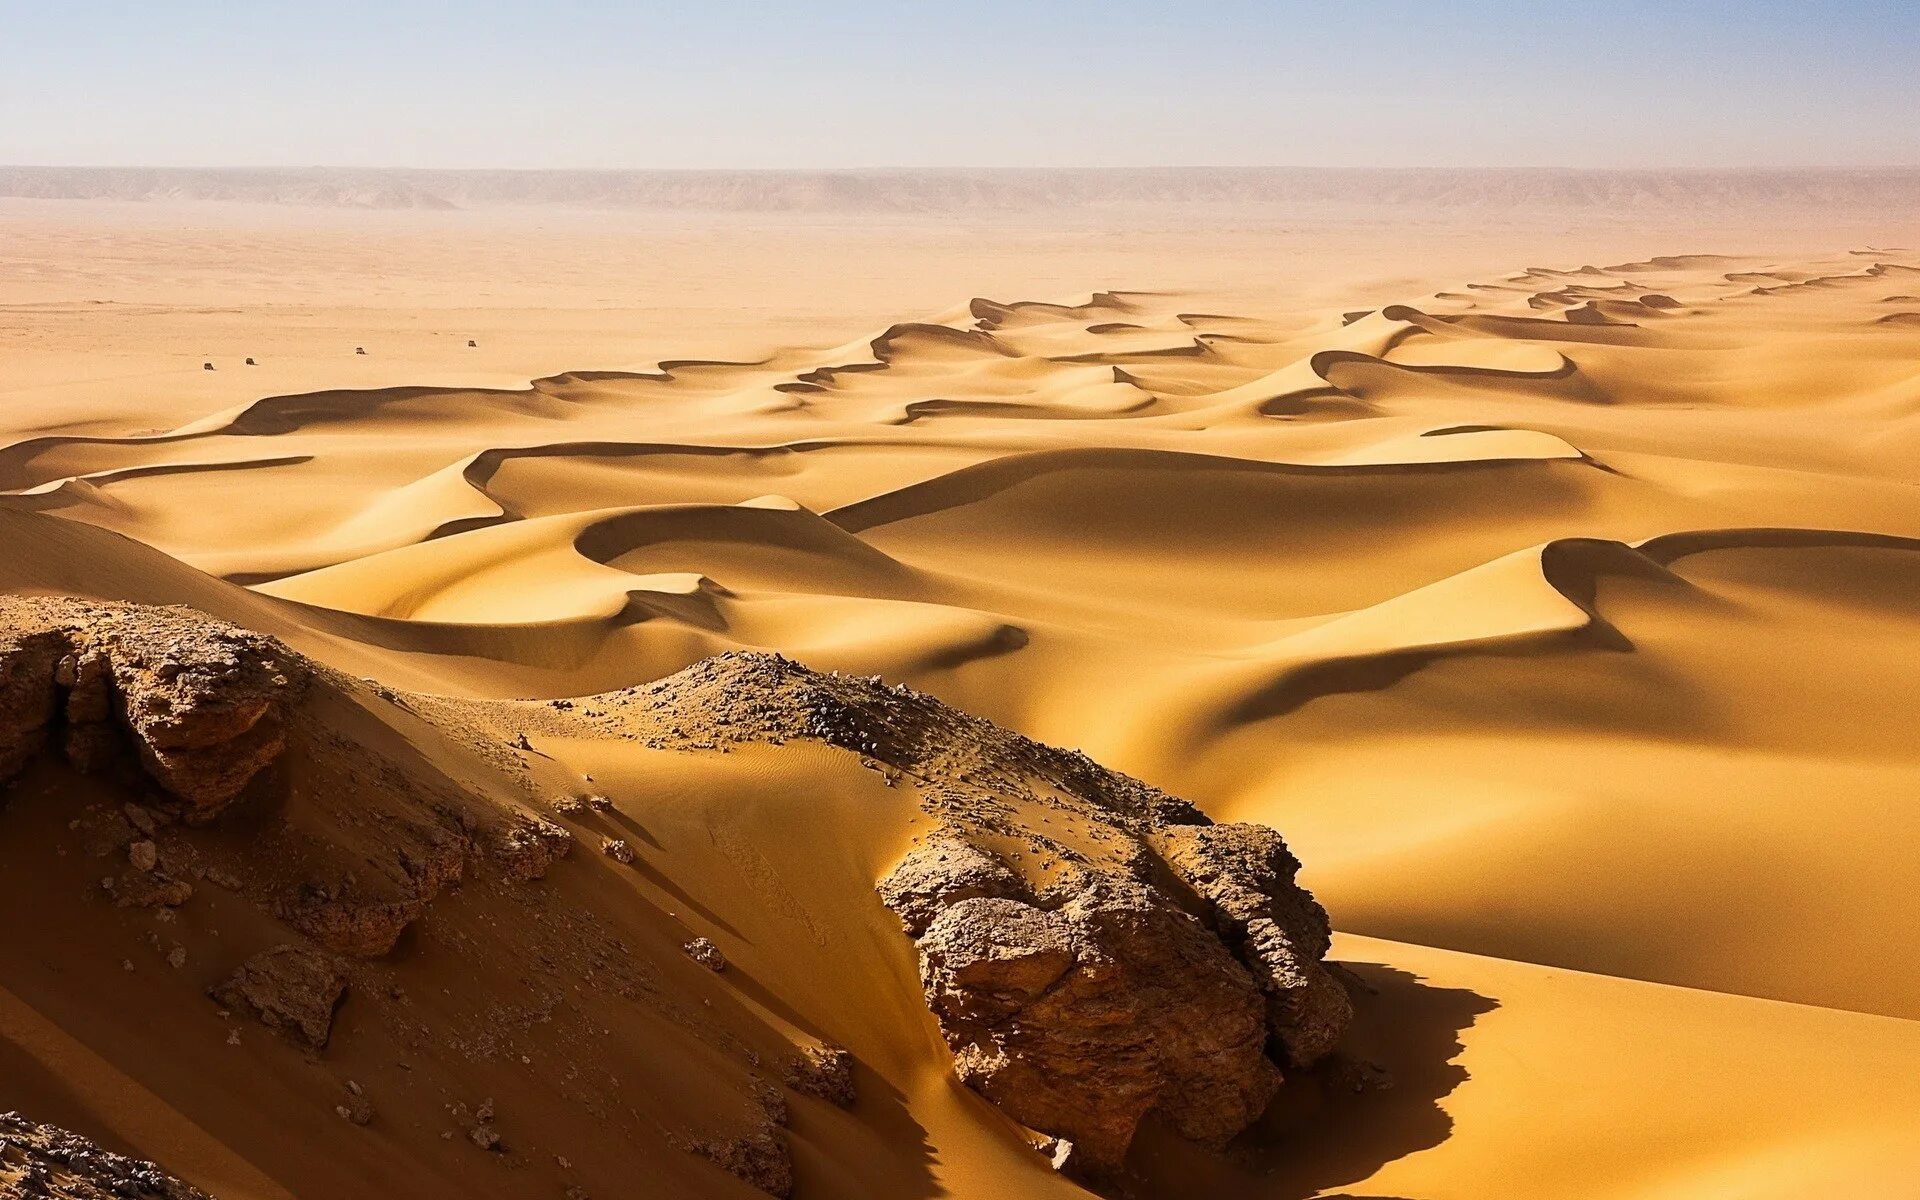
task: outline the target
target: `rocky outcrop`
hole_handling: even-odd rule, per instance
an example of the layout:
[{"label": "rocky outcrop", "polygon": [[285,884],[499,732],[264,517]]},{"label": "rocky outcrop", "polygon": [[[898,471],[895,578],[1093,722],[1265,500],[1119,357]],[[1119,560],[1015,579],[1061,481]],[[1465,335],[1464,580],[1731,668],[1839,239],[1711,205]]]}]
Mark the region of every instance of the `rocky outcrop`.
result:
[{"label": "rocky outcrop", "polygon": [[1049,1155],[1072,1171],[1097,1175],[1117,1170],[1148,1112],[1196,1143],[1218,1147],[1256,1121],[1289,1070],[1307,1068],[1334,1047],[1352,1014],[1343,987],[1322,963],[1330,945],[1326,913],[1295,881],[1299,865],[1274,831],[1250,825],[1215,826],[1193,805],[1069,750],[1046,746],[880,678],[817,672],[776,655],[729,652],[644,687],[595,699],[597,710],[660,747],[809,738],[847,749],[892,786],[910,785],[935,827],[877,887],[918,949],[921,983],[963,1080],[1027,1127],[1051,1137]]},{"label": "rocky outcrop", "polygon": [[963,838],[947,833],[936,833],[910,853],[878,887],[883,902],[898,916],[911,936],[920,937],[942,910],[967,899],[1020,897],[1026,891],[1019,878],[1000,861]]},{"label": "rocky outcrop", "polygon": [[1254,1122],[1272,1099],[1286,1068],[1307,1067],[1331,1051],[1352,1016],[1346,992],[1322,963],[1331,941],[1325,912],[1294,880],[1299,865],[1276,833],[1259,826],[1187,824],[1151,829],[1135,840],[1108,828],[1108,858],[1094,859],[1043,839],[1023,838],[1022,872],[988,848],[1006,832],[949,826],[915,848],[878,887],[919,948],[921,981],[962,1080],[1023,1125],[1072,1144],[1060,1157],[1078,1172],[1100,1176],[1119,1169],[1139,1123],[1150,1111],[1187,1139],[1217,1149]]},{"label": "rocky outcrop", "polygon": [[1180,879],[1207,903],[1210,921],[1253,974],[1266,996],[1269,1027],[1291,1066],[1310,1067],[1332,1051],[1353,1015],[1350,997],[1322,963],[1331,946],[1331,926],[1324,908],[1295,882],[1300,863],[1271,828],[1249,824],[1171,827],[1149,835],[1148,841]]},{"label": "rocky outcrop", "polygon": [[67,644],[56,632],[32,627],[22,628],[10,622],[0,625],[0,783],[13,778],[43,746],[56,711],[57,692],[55,676]]},{"label": "rocky outcrop", "polygon": [[569,854],[573,844],[573,835],[562,826],[543,817],[527,815],[509,824],[496,841],[494,848],[494,858],[508,878],[518,882],[529,882],[543,878],[552,865]]},{"label": "rocky outcrop", "polygon": [[1121,877],[1095,876],[1059,908],[1048,910],[1021,898],[965,898],[941,910],[918,941],[923,985],[953,1055],[957,1076],[1024,1125],[1074,1142],[1079,1161],[1096,1170],[1118,1168],[1140,1120],[1152,1110],[1183,1136],[1205,1145],[1219,1147],[1259,1117],[1281,1081],[1267,1053],[1264,1001],[1252,976],[1206,925],[1142,883]]},{"label": "rocky outcrop", "polygon": [[824,1100],[843,1108],[851,1107],[857,1098],[852,1070],[853,1058],[847,1050],[833,1045],[809,1045],[801,1048],[798,1056],[788,1066],[785,1078],[787,1085],[797,1092]]},{"label": "rocky outcrop", "polygon": [[66,598],[0,597],[0,779],[11,775],[47,743],[56,724],[62,728],[62,751],[81,770],[98,771],[129,760],[170,795],[175,812],[191,825],[211,820],[277,759],[286,745],[287,717],[309,681],[305,664],[270,638],[239,630],[187,610],[85,602]]},{"label": "rocky outcrop", "polygon": [[745,1135],[724,1139],[698,1141],[693,1148],[695,1152],[750,1186],[770,1196],[785,1200],[793,1192],[793,1176],[790,1152],[780,1133],[771,1126]]},{"label": "rocky outcrop", "polygon": [[206,1194],[167,1173],[153,1163],[109,1152],[88,1139],[54,1126],[35,1122],[15,1112],[0,1113],[0,1197],[39,1197],[71,1200],[209,1200]]},{"label": "rocky outcrop", "polygon": [[244,963],[230,979],[210,990],[209,996],[228,1009],[246,1012],[268,1027],[281,1031],[315,1049],[324,1048],[329,1040],[334,1013],[346,993],[349,980],[347,963],[331,955],[305,947],[279,945],[258,953]]}]

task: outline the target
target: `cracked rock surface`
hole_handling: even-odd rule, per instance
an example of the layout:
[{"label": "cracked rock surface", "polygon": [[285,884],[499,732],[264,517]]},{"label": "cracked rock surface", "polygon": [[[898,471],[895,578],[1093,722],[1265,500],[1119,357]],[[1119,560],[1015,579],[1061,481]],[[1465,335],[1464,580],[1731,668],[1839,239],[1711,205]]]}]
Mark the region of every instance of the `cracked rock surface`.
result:
[{"label": "cracked rock surface", "polygon": [[310,677],[303,661],[269,637],[234,628],[188,610],[99,603],[64,598],[0,597],[0,780],[13,775],[60,730],[65,755],[82,770],[99,771],[129,760],[169,795],[178,814],[191,825],[209,821],[239,797],[248,784],[278,758],[285,746],[289,710],[299,699]]}]

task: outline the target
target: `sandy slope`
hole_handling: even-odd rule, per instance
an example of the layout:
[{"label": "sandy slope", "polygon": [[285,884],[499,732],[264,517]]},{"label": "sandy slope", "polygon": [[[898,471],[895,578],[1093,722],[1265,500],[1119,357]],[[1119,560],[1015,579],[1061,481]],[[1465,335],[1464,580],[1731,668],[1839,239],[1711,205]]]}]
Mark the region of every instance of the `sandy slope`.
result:
[{"label": "sandy slope", "polygon": [[[1898,1195],[1920,1171],[1920,930],[1915,714],[1920,713],[1920,252],[1892,249],[1658,257],[1644,238],[1620,259],[1571,250],[1559,268],[1512,269],[1482,241],[1476,268],[1407,281],[1197,287],[1178,292],[1006,292],[893,312],[856,337],[796,339],[746,355],[508,381],[527,361],[500,359],[498,379],[322,379],[272,395],[174,392],[137,428],[98,383],[63,393],[82,419],[14,407],[0,454],[0,586],[192,605],[273,634],[347,673],[473,702],[460,718],[510,736],[513,697],[572,697],[650,680],[724,648],[776,648],[816,666],[880,673],[1188,796],[1216,816],[1281,828],[1344,934],[1337,950],[1373,987],[1357,1038],[1399,1080],[1392,1092],[1286,1098],[1257,1143],[1219,1162],[1162,1139],[1135,1153],[1144,1194],[1620,1197]],[[624,936],[659,943],[673,993],[721,1004],[727,1029],[752,1044],[799,1031],[843,1041],[881,1084],[853,1115],[802,1107],[795,1128],[803,1195],[1072,1195],[949,1078],[903,939],[868,890],[912,838],[914,809],[831,751],[668,752],[557,731],[535,742],[557,781],[592,776],[642,837],[642,878],[567,884],[636,891]],[[80,912],[10,949],[0,978],[1,1102],[140,1148],[220,1195],[349,1195],[368,1172],[404,1172],[419,1190],[528,1195],[439,1146],[431,1097],[399,1100],[376,1149],[290,1082],[288,1061],[218,1068],[245,1103],[218,1102],[192,1083],[194,1042],[141,1055],[87,982],[138,949],[138,932]],[[701,1043],[630,1026],[625,1095],[650,1121],[701,1068]],[[528,1159],[566,1152],[596,1194],[618,1185],[616,1144],[562,1145],[566,1101],[525,1085]],[[678,971],[677,936],[714,935],[748,985]],[[396,971],[481,992],[504,983],[425,953]],[[45,794],[18,801],[0,827],[58,837]],[[395,1093],[371,1034],[334,1065]],[[315,1110],[310,1143],[241,1116]],[[63,979],[64,945],[127,942]],[[183,988],[154,1017],[191,1028],[203,1000]],[[735,1194],[703,1166],[675,1182],[689,1194]]]}]

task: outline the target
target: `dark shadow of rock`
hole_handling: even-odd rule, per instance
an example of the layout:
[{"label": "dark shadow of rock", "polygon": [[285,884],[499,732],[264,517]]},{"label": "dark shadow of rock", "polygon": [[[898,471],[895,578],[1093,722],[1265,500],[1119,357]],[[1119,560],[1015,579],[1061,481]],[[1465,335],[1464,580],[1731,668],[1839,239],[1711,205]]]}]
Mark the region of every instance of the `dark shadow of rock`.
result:
[{"label": "dark shadow of rock", "polygon": [[[1378,963],[1343,963],[1363,985],[1355,987],[1356,1018],[1338,1057],[1311,1073],[1292,1076],[1260,1121],[1221,1156],[1182,1141],[1151,1121],[1143,1125],[1128,1164],[1132,1178],[1128,1194],[1140,1200],[1224,1195],[1271,1200],[1337,1195],[1359,1200],[1389,1200],[1382,1193],[1332,1191],[1369,1178],[1388,1163],[1444,1142],[1453,1126],[1439,1102],[1469,1077],[1454,1060],[1464,1048],[1458,1035],[1499,1004],[1468,989],[1433,987],[1412,974]],[[1392,1084],[1382,1088],[1363,1063],[1383,1067]]]}]

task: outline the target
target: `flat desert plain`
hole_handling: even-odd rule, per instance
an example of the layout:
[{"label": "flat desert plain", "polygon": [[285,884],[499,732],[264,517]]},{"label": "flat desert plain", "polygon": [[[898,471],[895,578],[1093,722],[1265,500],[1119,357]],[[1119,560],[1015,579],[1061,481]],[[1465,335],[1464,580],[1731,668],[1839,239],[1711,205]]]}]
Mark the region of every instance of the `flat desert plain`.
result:
[{"label": "flat desert plain", "polygon": [[[1090,1186],[1133,1196],[1679,1199],[1920,1196],[1920,218],[1794,196],[1731,206],[1629,192],[1598,198],[1109,204],[387,208],[182,198],[0,199],[0,588],[93,600],[59,677],[64,714],[30,719],[0,831],[0,1105],[158,1164],[214,1197],[533,1196],[1068,1197]],[[1198,1138],[1160,1092],[1116,1165],[1063,1154],[1030,1098],[956,1080],[955,1013],[929,1010],[935,967],[874,889],[916,847],[962,828],[1052,908],[1066,879],[1170,836],[1118,799],[1136,790],[1218,821],[1277,829],[1334,926],[1329,969],[1353,1010],[1336,1052],[1286,1076],[1260,1117]],[[149,608],[174,604],[260,634],[308,689],[238,799],[181,782],[206,751],[168,696],[196,663],[131,657]],[[284,943],[338,952],[343,984],[314,1040],[225,984],[249,955]],[[89,654],[110,665],[147,772],[80,771]],[[0,643],[27,662],[46,602],[19,600]],[[786,1065],[811,1051],[837,1064],[828,1084]]]}]

